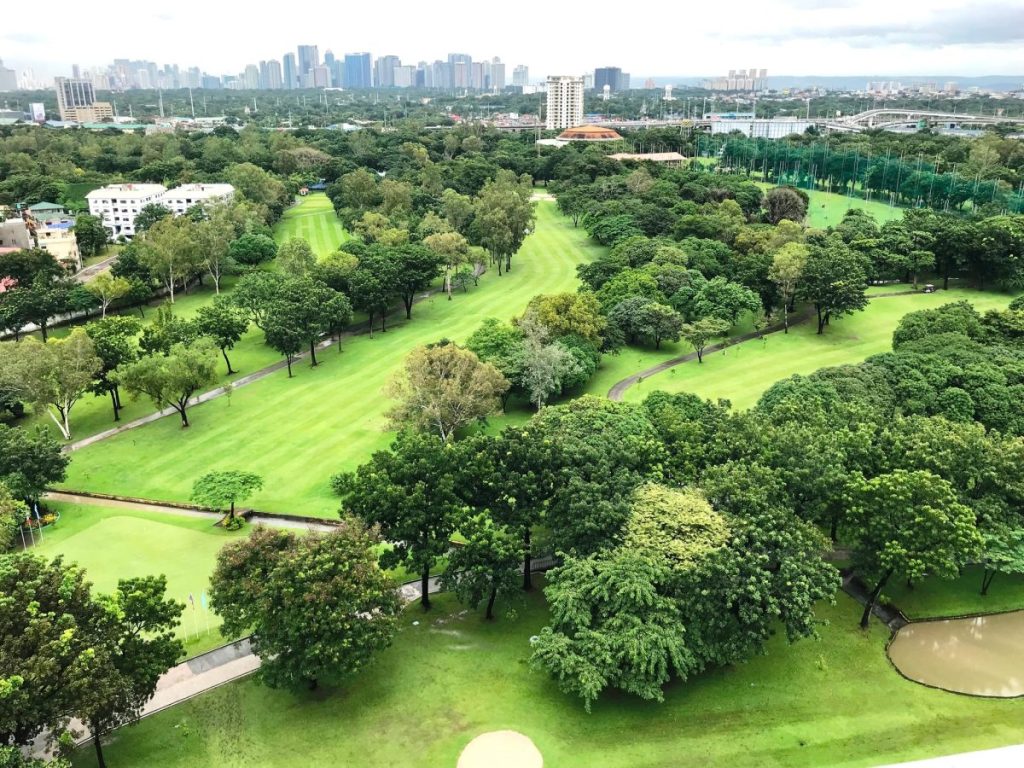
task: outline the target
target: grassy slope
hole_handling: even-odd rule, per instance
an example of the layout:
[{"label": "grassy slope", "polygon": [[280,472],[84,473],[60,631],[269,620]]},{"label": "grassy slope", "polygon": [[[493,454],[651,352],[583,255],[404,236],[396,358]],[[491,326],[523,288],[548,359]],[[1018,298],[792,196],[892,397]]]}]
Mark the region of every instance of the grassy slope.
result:
[{"label": "grassy slope", "polygon": [[60,511],[61,518],[56,525],[44,530],[44,542],[33,550],[47,557],[61,555],[85,568],[89,579],[100,592],[113,592],[119,579],[162,573],[167,577],[168,596],[186,604],[189,594],[193,595],[196,605],[194,614],[190,605],[186,608],[181,629],[190,655],[223,643],[218,630],[221,620],[214,613],[202,611],[200,594],[209,588],[209,576],[213,569],[216,554],[226,541],[246,534],[214,527],[208,519],[182,517],[165,514],[91,505],[86,506],[59,502],[47,502],[47,506]]},{"label": "grassy slope", "polygon": [[987,596],[980,596],[983,569],[977,565],[966,568],[960,578],[953,580],[927,579],[909,588],[905,582],[888,585],[884,597],[900,609],[911,619],[945,616],[959,616],[977,613],[997,612],[1024,609],[1024,575],[997,575],[990,586]]},{"label": "grassy slope", "polygon": [[250,501],[255,508],[326,516],[333,515],[337,505],[328,486],[331,474],[354,468],[391,441],[383,420],[389,403],[380,391],[412,348],[445,337],[462,342],[486,316],[507,318],[522,311],[533,295],[575,289],[575,266],[596,251],[586,243],[586,235],[558,214],[553,203],[539,203],[537,229],[514,260],[511,274],[499,277],[492,270],[467,294],[459,294],[450,302],[438,295],[414,307],[413,321],[372,337],[360,336],[345,342],[341,355],[334,348],[321,354],[322,365],[314,369],[300,362],[291,381],[283,370],[260,382],[192,410],[193,427],[183,432],[174,419],[165,419],[76,452],[67,477],[67,487],[174,500],[186,499],[194,478],[210,469],[240,466],[264,475],[266,488]]},{"label": "grassy slope", "polygon": [[300,200],[298,205],[286,210],[281,220],[275,229],[275,238],[281,243],[297,237],[307,240],[317,256],[324,256],[334,251],[350,236],[335,215],[331,201],[322,193],[314,193]]},{"label": "grassy slope", "polygon": [[[821,628],[821,641],[803,641],[791,647],[775,637],[766,656],[669,686],[665,704],[644,703],[628,696],[606,696],[588,716],[576,699],[561,694],[544,673],[530,671],[528,638],[547,621],[542,599],[534,592],[526,605],[517,605],[518,618],[487,623],[442,595],[429,618],[410,608],[397,641],[358,678],[318,695],[268,690],[250,681],[236,682],[123,730],[107,751],[110,764],[128,768],[159,763],[166,768],[219,766],[356,765],[367,767],[405,765],[451,767],[464,745],[481,732],[509,728],[524,732],[536,742],[548,765],[617,768],[693,765],[722,766],[864,766],[1019,742],[1024,701],[974,699],[936,691],[908,682],[893,671],[883,652],[888,633],[877,621],[867,634],[856,629],[857,607],[843,596],[837,606],[821,606],[819,616],[831,623]],[[75,765],[94,766],[92,750],[81,751]]]},{"label": "grassy slope", "polygon": [[[960,289],[874,299],[865,311],[834,320],[822,336],[817,336],[814,321],[791,328],[789,335],[773,334],[762,340],[753,340],[729,347],[724,351],[706,355],[703,364],[688,362],[646,380],[628,390],[624,399],[638,401],[656,389],[674,392],[691,392],[710,399],[727,398],[738,408],[747,408],[755,404],[762,392],[775,382],[794,374],[808,374],[822,367],[854,363],[890,349],[892,333],[902,316],[911,311],[938,306],[955,300],[968,299],[980,310],[1004,306],[1009,302],[1010,296]],[[620,354],[624,362],[611,358],[614,375],[601,374],[594,382],[606,389],[625,375],[691,350],[680,344],[662,354],[641,354],[632,349]]]}]

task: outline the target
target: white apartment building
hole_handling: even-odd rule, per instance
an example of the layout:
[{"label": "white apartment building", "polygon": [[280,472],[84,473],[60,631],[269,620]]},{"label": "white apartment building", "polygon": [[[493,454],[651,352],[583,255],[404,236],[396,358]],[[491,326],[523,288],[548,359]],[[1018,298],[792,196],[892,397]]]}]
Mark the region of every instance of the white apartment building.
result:
[{"label": "white apartment building", "polygon": [[158,202],[170,210],[176,215],[181,215],[194,205],[201,204],[216,200],[230,200],[234,195],[235,189],[231,184],[221,183],[213,184],[186,184],[164,192]]},{"label": "white apartment building", "polygon": [[547,81],[547,105],[546,126],[548,130],[558,130],[574,127],[583,123],[584,103],[584,78],[579,76],[548,76]]},{"label": "white apartment building", "polygon": [[113,239],[123,236],[129,239],[135,235],[135,218],[141,209],[147,205],[162,202],[162,195],[168,190],[161,184],[133,184],[129,183],[108,185],[90,192],[86,195],[90,214],[98,217]]}]

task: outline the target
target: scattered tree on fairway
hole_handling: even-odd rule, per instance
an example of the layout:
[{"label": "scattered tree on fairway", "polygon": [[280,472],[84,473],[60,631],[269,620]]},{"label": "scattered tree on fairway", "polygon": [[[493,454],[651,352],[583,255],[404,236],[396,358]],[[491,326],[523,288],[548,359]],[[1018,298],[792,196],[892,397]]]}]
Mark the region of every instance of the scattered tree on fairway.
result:
[{"label": "scattered tree on fairway", "polygon": [[200,256],[194,230],[195,224],[187,217],[167,217],[155,222],[150,228],[139,247],[139,258],[152,274],[159,279],[168,292],[170,303],[174,303],[176,286],[190,277],[197,267]]},{"label": "scattered tree on fairway", "polygon": [[482,362],[473,352],[446,341],[418,348],[409,354],[401,371],[386,385],[385,394],[399,401],[388,413],[389,423],[398,429],[408,426],[436,432],[443,441],[450,441],[459,428],[500,410],[501,397],[509,388],[509,382],[492,364]]},{"label": "scattered tree on fairway", "polygon": [[[377,535],[352,519],[344,519],[338,529],[327,534],[311,532],[302,535],[257,527],[249,537],[230,542],[219,551],[216,568],[211,578],[211,605],[224,620],[223,633],[233,637],[252,632],[253,651],[262,659],[258,678],[271,687],[300,686],[315,689],[320,681],[357,673],[375,653],[387,647],[395,634],[401,604],[393,584],[377,565],[374,549],[381,542]],[[317,599],[297,599],[302,595]]]},{"label": "scattered tree on fairway", "polygon": [[246,266],[253,266],[270,261],[278,254],[278,246],[272,238],[266,235],[255,233],[246,233],[229,243],[227,254],[233,261]]},{"label": "scattered tree on fairway", "polygon": [[347,297],[322,284],[307,278],[290,278],[281,282],[270,304],[267,322],[267,334],[272,346],[279,347],[274,341],[281,343],[279,350],[288,357],[295,355],[294,342],[297,337],[310,350],[311,366],[317,366],[316,345],[322,336],[348,323],[351,316],[351,309]]},{"label": "scattered tree on fairway", "polygon": [[486,601],[485,619],[494,619],[493,610],[497,596],[507,597],[516,593],[519,589],[521,558],[521,541],[507,529],[495,521],[485,512],[467,516],[458,523],[458,529],[465,541],[452,548],[448,558],[448,567],[442,578],[443,587],[454,592],[460,601],[474,608]]},{"label": "scattered tree on fairway", "polygon": [[768,275],[770,280],[777,284],[784,314],[784,333],[788,334],[790,306],[795,298],[797,288],[805,267],[808,255],[808,250],[806,246],[800,243],[790,242],[782,246],[774,255]]},{"label": "scattered tree on fairway", "polygon": [[272,273],[261,270],[255,270],[242,276],[231,293],[230,300],[248,314],[253,323],[262,330],[266,331],[265,324],[271,303],[275,296],[280,278]]},{"label": "scattered tree on fairway", "polygon": [[112,381],[123,387],[133,396],[145,395],[150,398],[157,408],[171,407],[180,415],[183,429],[188,427],[187,409],[191,398],[202,389],[217,382],[216,364],[217,348],[211,340],[203,338],[188,347],[178,344],[171,347],[168,355],[148,356],[121,366],[110,375]]},{"label": "scattered tree on fairway", "polygon": [[798,296],[814,304],[818,318],[818,335],[823,333],[831,318],[864,309],[868,302],[865,292],[866,278],[861,258],[847,247],[834,235],[823,245],[811,245],[802,273]]},{"label": "scattered tree on fairway", "polygon": [[240,470],[220,470],[206,473],[194,482],[191,497],[192,502],[219,510],[228,509],[228,521],[235,520],[235,505],[245,500],[263,487],[263,478],[257,474]]},{"label": "scattered tree on fairway", "polygon": [[703,362],[704,351],[711,340],[727,333],[730,326],[728,322],[714,317],[709,317],[690,323],[683,324],[680,329],[680,336],[693,347],[697,355],[699,364]]},{"label": "scattered tree on fairway", "polygon": [[48,486],[63,481],[69,460],[68,455],[62,452],[60,443],[40,427],[33,430],[12,427],[0,423],[0,482],[4,483],[13,495],[31,505],[39,499]]},{"label": "scattered tree on fairway", "polygon": [[777,187],[768,191],[764,198],[769,223],[776,225],[783,220],[788,220],[800,224],[806,216],[807,204],[798,192],[788,187]]},{"label": "scattered tree on fairway", "polygon": [[94,380],[92,391],[97,395],[109,394],[113,408],[115,421],[120,420],[121,401],[119,387],[109,376],[118,366],[136,359],[139,353],[137,337],[141,328],[141,322],[133,317],[118,315],[88,323],[84,328],[94,345],[95,352],[101,361],[102,365]]},{"label": "scattered tree on fairway", "polygon": [[498,266],[499,276],[504,262],[506,271],[510,271],[512,255],[518,251],[527,235],[534,229],[534,205],[531,201],[531,184],[528,176],[517,177],[512,171],[500,170],[494,180],[487,181],[473,205],[473,225],[478,243],[487,249]]},{"label": "scattered tree on fairway", "polygon": [[317,261],[308,242],[301,238],[291,238],[279,247],[277,254],[277,262],[285,276],[296,278],[307,278]]},{"label": "scattered tree on fairway", "polygon": [[388,249],[390,259],[394,261],[397,281],[396,285],[406,311],[406,318],[411,320],[411,314],[416,295],[428,289],[433,281],[441,274],[446,260],[429,248],[419,245],[404,245],[404,246]]},{"label": "scattered tree on fairway", "polygon": [[249,327],[249,320],[236,305],[219,296],[210,304],[201,306],[197,312],[196,319],[197,326],[201,334],[212,339],[221,352],[227,367],[227,374],[231,375],[238,372],[233,370],[226,351],[232,349]]}]

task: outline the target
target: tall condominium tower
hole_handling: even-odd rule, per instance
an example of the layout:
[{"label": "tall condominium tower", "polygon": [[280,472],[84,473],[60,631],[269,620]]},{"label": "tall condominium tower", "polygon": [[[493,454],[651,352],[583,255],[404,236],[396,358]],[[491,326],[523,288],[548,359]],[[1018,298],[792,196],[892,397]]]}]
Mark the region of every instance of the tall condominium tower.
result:
[{"label": "tall condominium tower", "polygon": [[579,76],[547,76],[547,106],[546,127],[550,130],[555,130],[568,128],[583,124],[583,101],[584,95],[583,78]]}]

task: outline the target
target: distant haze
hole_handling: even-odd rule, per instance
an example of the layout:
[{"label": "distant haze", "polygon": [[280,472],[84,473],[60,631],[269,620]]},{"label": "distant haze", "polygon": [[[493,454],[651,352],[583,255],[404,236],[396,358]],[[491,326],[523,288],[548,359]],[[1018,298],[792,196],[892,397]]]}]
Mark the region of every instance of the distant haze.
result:
[{"label": "distant haze", "polygon": [[213,74],[237,73],[262,59],[279,59],[300,44],[318,45],[321,52],[370,51],[374,56],[396,54],[407,64],[444,58],[450,52],[467,53],[478,59],[500,56],[508,65],[528,64],[533,80],[547,74],[578,74],[605,65],[618,66],[640,78],[645,73],[701,72],[722,76],[730,69],[766,68],[770,75],[805,72],[817,77],[863,73],[856,80],[907,77],[954,71],[965,77],[1024,73],[1024,4],[1019,0],[980,2],[949,0],[733,0],[724,3],[615,5],[610,13],[605,6],[523,0],[498,6],[424,3],[402,0],[380,3],[235,4],[181,0],[173,4],[103,4],[88,7],[70,0],[48,2],[44,21],[29,21],[32,15],[10,16],[0,30],[0,59],[20,71],[32,67],[38,76],[69,73],[73,62],[84,68],[108,65],[114,57],[198,67]]}]

